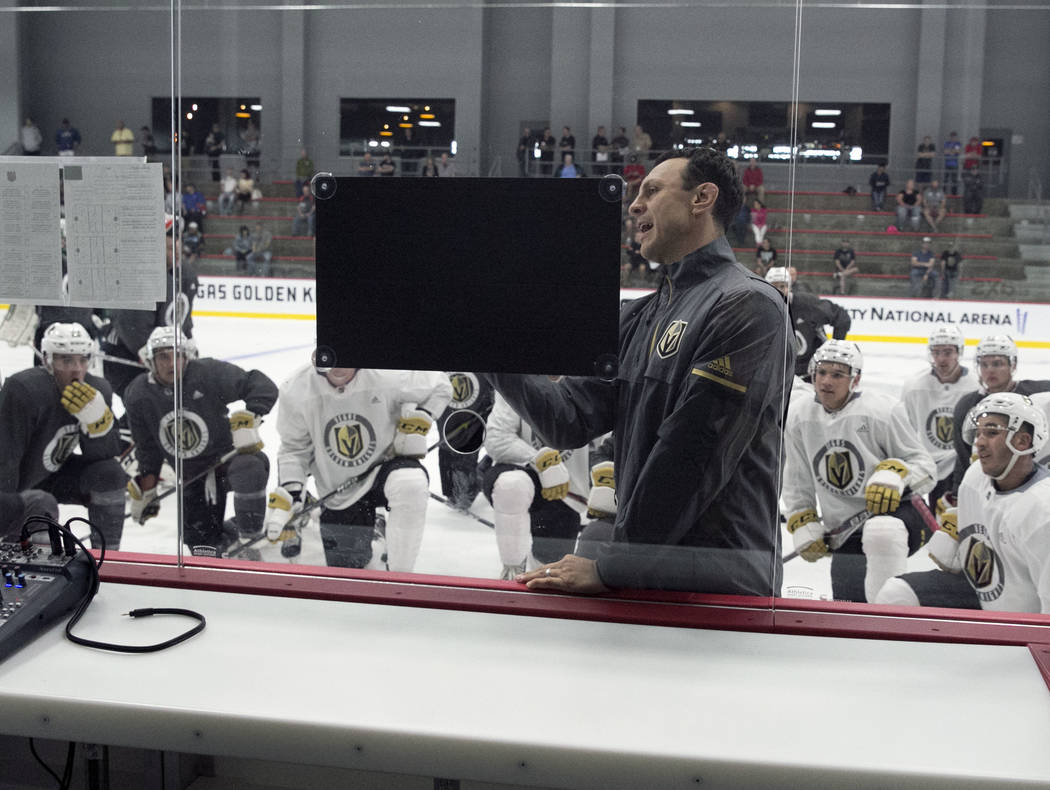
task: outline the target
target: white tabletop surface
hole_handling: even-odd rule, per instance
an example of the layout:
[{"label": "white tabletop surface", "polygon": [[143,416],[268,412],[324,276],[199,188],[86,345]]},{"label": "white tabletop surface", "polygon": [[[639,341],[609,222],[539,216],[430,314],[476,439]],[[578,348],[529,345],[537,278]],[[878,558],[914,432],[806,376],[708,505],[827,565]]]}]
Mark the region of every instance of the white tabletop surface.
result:
[{"label": "white tabletop surface", "polygon": [[206,632],[175,648],[155,654],[127,655],[86,649],[66,642],[58,625],[0,665],[0,731],[15,734],[344,767],[553,787],[768,787],[1002,786],[1004,780],[1050,786],[1050,694],[1026,647],[933,644],[694,630],[179,590],[106,583],[76,632],[94,639],[144,643],[164,639],[193,624],[189,619],[156,617],[134,620],[118,615],[135,607],[191,607],[209,618]]}]

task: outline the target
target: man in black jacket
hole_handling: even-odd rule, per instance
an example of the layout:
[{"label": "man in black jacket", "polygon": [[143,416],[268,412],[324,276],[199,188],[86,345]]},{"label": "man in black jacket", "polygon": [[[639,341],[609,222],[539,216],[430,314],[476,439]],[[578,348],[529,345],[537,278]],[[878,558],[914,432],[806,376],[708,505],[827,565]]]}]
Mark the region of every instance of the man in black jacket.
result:
[{"label": "man in black jacket", "polygon": [[808,366],[813,354],[827,339],[825,326],[832,326],[833,339],[845,339],[851,325],[851,320],[847,311],[835,303],[812,294],[792,292],[790,273],[786,267],[775,267],[768,270],[765,279],[783,294],[787,302],[796,345],[795,374],[808,380]]},{"label": "man in black jacket", "polygon": [[497,389],[552,447],[577,447],[613,429],[618,507],[611,541],[599,547],[594,560],[572,555],[515,578],[534,589],[597,593],[614,588],[650,588],[753,595],[774,595],[780,583],[777,500],[783,423],[794,360],[783,300],[770,286],[738,264],[724,235],[742,200],[742,186],[729,158],[712,149],[687,149],[664,154],[646,177],[630,209],[640,234],[642,256],[661,265],[659,290],[624,306],[620,320],[619,370],[616,380],[489,374]]}]

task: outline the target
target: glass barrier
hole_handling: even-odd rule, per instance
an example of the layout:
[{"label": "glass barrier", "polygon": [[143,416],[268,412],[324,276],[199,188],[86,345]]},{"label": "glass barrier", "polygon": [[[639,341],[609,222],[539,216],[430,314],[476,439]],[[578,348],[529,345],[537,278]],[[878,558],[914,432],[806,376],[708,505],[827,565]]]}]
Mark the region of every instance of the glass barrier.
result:
[{"label": "glass barrier", "polygon": [[[523,573],[538,590],[580,583],[582,592],[633,589],[737,596],[746,607],[801,606],[803,600],[939,605],[1036,612],[1050,608],[1041,549],[1015,550],[1015,514],[974,510],[963,494],[944,520],[945,493],[987,491],[1003,460],[1031,503],[1039,497],[1045,437],[1045,325],[1047,97],[1027,84],[1017,51],[1039,51],[1048,8],[912,4],[718,3],[479,4],[451,1],[408,6],[391,3],[123,7],[75,3],[0,8],[10,21],[0,52],[19,79],[4,109],[9,131],[4,163],[42,153],[60,164],[125,153],[153,164],[163,211],[173,219],[166,299],[148,313],[84,316],[114,390],[113,450],[131,481],[119,547],[128,552],[256,561],[273,570],[332,567],[436,576],[504,589]],[[615,185],[620,206],[618,269],[621,341],[615,378],[518,377],[435,363],[397,373],[320,353],[315,322],[320,305],[348,343],[379,325],[406,347],[437,338],[513,360],[524,352],[470,317],[482,283],[503,276],[508,315],[533,290],[557,292],[574,276],[583,231],[567,232],[512,281],[496,255],[477,253],[486,228],[507,217],[498,200],[466,217],[453,192],[415,182],[426,178],[495,179],[510,186],[582,178]],[[45,483],[64,517],[116,502],[116,486],[79,475],[72,495],[49,468],[29,485],[12,452],[3,486],[10,494]],[[325,189],[361,177],[389,178],[404,201],[380,215],[365,206],[325,223]],[[981,410],[973,427],[978,457],[1004,418],[1006,448],[990,449],[961,484],[972,452],[960,433],[980,385],[1030,394],[1033,402]],[[705,259],[735,259],[788,296],[791,326],[780,323],[784,296],[733,268],[725,282],[674,261],[722,235]],[[319,299],[320,265],[376,282],[384,297]],[[23,341],[0,349],[7,393],[33,356]],[[541,349],[556,321],[551,299],[522,320]],[[524,238],[553,235],[541,211],[514,209]],[[422,194],[448,212],[427,238],[417,238]],[[693,146],[719,152],[690,183],[680,154]],[[384,243],[403,254],[406,237],[421,267],[410,271],[374,251]],[[462,284],[462,301],[435,303],[436,282]],[[972,351],[992,334],[1004,340],[978,365]],[[80,426],[56,394],[50,412]],[[67,462],[91,455],[80,437]],[[614,309],[607,295],[580,313]],[[142,391],[141,406],[123,397],[129,385]]]}]

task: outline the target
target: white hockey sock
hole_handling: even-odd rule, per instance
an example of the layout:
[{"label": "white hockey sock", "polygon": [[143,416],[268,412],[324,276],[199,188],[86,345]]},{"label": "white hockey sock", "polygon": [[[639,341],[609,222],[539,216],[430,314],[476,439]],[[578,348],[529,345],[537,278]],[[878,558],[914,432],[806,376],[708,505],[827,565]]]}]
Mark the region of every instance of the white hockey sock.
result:
[{"label": "white hockey sock", "polygon": [[886,581],[905,572],[907,567],[907,529],[901,519],[891,516],[876,516],[871,518],[863,525],[862,546],[867,562],[867,568],[865,578],[865,594],[867,602],[874,602]]},{"label": "white hockey sock", "polygon": [[877,594],[873,602],[879,604],[901,606],[919,606],[920,602],[911,586],[902,579],[894,577],[887,580]]},{"label": "white hockey sock", "polygon": [[389,509],[386,527],[386,539],[389,571],[412,572],[422,543],[423,530],[428,499],[428,482],[422,469],[404,468],[394,470],[389,474],[384,487]]},{"label": "white hockey sock", "polygon": [[530,517],[528,513],[502,513],[495,511],[493,519],[498,551],[502,565],[519,565],[525,560],[529,550],[531,540]]}]

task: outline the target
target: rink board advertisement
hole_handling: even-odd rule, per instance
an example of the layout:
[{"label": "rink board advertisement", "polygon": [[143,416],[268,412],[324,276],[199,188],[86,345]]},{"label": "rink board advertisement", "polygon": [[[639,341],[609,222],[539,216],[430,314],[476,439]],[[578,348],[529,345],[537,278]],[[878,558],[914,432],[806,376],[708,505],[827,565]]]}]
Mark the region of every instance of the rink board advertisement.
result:
[{"label": "rink board advertisement", "polygon": [[[1021,347],[1050,348],[1050,305],[1033,303],[985,302],[948,300],[893,299],[826,296],[849,312],[852,322],[849,337],[859,342],[925,342],[932,328],[941,323],[958,324],[971,346],[980,338],[992,334],[1009,334]],[[282,318],[310,320],[315,318],[316,288],[314,280],[266,278],[202,276],[194,307],[194,315],[208,316]],[[621,298],[637,298],[650,292],[642,289],[622,289]]]}]

